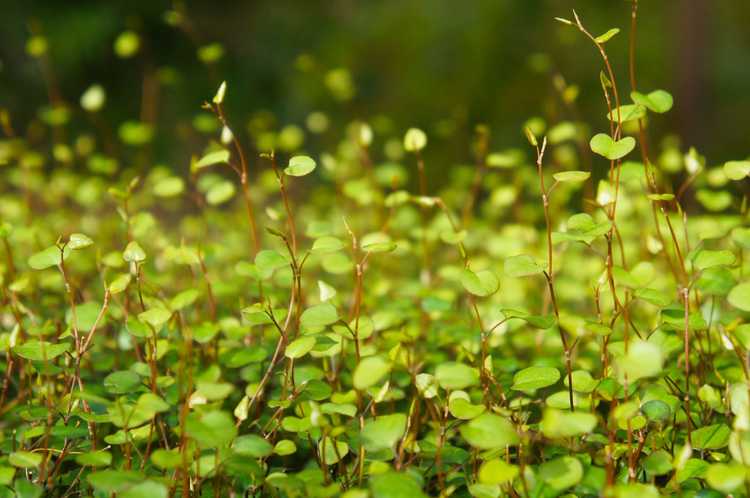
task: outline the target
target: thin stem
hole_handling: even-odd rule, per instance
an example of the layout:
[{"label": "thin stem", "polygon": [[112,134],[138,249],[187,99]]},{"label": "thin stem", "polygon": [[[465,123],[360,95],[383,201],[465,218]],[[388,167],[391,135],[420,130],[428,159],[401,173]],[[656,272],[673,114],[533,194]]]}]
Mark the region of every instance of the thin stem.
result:
[{"label": "thin stem", "polygon": [[283,175],[280,172],[276,162],[275,154],[271,153],[270,157],[273,170],[278,182],[281,195],[287,216],[287,222],[292,251],[296,254],[297,250],[296,229],[293,212],[290,206],[290,202]]},{"label": "thin stem", "polygon": [[544,273],[548,286],[550,298],[558,325],[558,329],[564,352],[564,357],[568,381],[568,385],[569,403],[571,412],[575,411],[573,389],[571,351],[566,335],[559,323],[560,315],[554,287],[553,252],[552,237],[552,230],[549,207],[549,193],[545,186],[543,170],[543,159],[547,144],[547,140],[544,136],[541,147],[536,147],[537,155],[536,162],[540,185],[546,229],[547,247],[547,268]]},{"label": "thin stem", "polygon": [[687,433],[687,438],[688,444],[692,444],[691,431],[690,400],[690,345],[689,322],[690,305],[689,302],[689,288],[682,288],[682,294],[684,309],[684,359],[685,381],[684,403],[686,415]]},{"label": "thin stem", "polygon": [[[249,186],[248,173],[248,167],[244,150],[242,146],[234,133],[232,132],[231,139],[236,153],[240,161],[240,168],[236,171],[239,177],[245,206],[250,227],[251,240],[255,255],[260,249],[260,243]],[[228,123],[222,104],[210,104],[208,106],[216,115],[224,127],[231,129]]]}]

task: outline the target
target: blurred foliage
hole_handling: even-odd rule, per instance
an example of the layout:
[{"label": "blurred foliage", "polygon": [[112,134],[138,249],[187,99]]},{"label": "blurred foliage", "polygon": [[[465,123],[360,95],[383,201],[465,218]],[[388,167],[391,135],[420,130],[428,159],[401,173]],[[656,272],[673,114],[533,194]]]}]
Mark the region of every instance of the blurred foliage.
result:
[{"label": "blurred foliage", "polygon": [[[34,33],[46,37],[50,56],[47,71],[61,99],[76,104],[81,93],[93,83],[101,84],[109,96],[102,120],[118,124],[143,117],[157,121],[156,158],[178,169],[185,168],[196,141],[190,130],[190,122],[208,123],[197,106],[225,78],[234,90],[229,107],[234,122],[246,123],[257,140],[271,139],[262,132],[284,130],[286,139],[316,153],[338,141],[341,125],[355,119],[371,121],[378,135],[400,135],[408,126],[419,125],[434,137],[430,153],[447,167],[464,159],[475,124],[486,123],[492,131],[491,146],[505,147],[521,143],[520,125],[533,113],[552,121],[565,117],[552,86],[554,74],[579,87],[578,107],[583,118],[603,120],[598,80],[590,69],[598,55],[572,32],[549,20],[577,8],[593,31],[602,32],[614,25],[628,29],[630,2],[622,0],[472,0],[464,2],[397,0],[370,2],[350,0],[322,1],[265,0],[170,3],[138,0],[65,2],[4,0],[0,22],[0,107],[7,107],[19,127],[31,126],[36,107],[46,103],[48,90],[40,65],[25,53],[27,42]],[[686,139],[683,150],[694,144],[709,155],[734,156],[745,153],[746,130],[718,123],[742,123],[750,111],[745,82],[750,78],[750,66],[740,63],[750,47],[750,5],[744,2],[709,2],[691,0],[679,2],[646,1],[639,28],[640,85],[670,89],[680,104],[661,125]],[[118,59],[112,46],[126,29],[140,36],[140,49],[131,57]],[[627,36],[613,38],[609,45],[618,74],[626,75]],[[323,126],[321,114],[308,114],[312,111],[324,112],[330,127],[318,136],[310,136],[307,122]]]}]

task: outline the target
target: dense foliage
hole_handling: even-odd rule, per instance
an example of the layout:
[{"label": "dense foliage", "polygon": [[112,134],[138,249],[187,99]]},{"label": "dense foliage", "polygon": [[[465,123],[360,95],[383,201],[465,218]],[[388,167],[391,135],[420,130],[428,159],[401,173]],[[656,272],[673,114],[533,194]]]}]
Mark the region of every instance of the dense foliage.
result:
[{"label": "dense foliage", "polygon": [[[585,126],[576,106],[577,87],[555,77],[553,89],[564,113],[548,119],[532,118],[522,126],[529,148],[494,150],[491,129],[477,125],[468,165],[449,173],[445,165],[424,160],[430,137],[417,127],[386,136],[360,120],[341,130],[338,146],[314,157],[290,136],[253,142],[227,118],[234,86],[222,83],[192,132],[203,148],[184,173],[151,162],[154,123],[127,120],[114,135],[99,113],[106,101],[105,89],[94,84],[81,95],[80,108],[52,101],[22,135],[9,112],[0,113],[1,280],[0,496],[334,496],[388,498],[428,496],[602,496],[629,497],[747,495],[750,452],[750,285],[744,253],[750,246],[746,189],[750,160],[730,160],[714,166],[695,149],[680,151],[670,140],[656,147],[649,125],[674,106],[669,92],[636,87],[636,3],[629,33],[591,34],[576,13],[557,20],[583,38],[601,59],[602,114]],[[616,37],[631,36],[626,74],[614,74],[606,47]],[[123,58],[138,50],[138,37],[132,33],[118,37],[114,49]],[[30,40],[29,54],[46,64],[45,39]],[[450,174],[449,187],[430,192],[428,178]],[[312,133],[326,123],[321,113],[307,123]],[[94,131],[80,132],[73,124],[87,117]]]}]

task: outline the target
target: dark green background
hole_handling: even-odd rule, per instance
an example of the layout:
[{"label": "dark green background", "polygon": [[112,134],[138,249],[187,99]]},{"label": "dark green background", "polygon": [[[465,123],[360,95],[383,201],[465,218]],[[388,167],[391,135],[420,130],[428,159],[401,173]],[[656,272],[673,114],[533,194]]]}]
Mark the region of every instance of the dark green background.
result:
[{"label": "dark green background", "polygon": [[[175,147],[180,124],[189,123],[223,78],[229,82],[228,108],[235,122],[245,122],[254,111],[269,110],[276,116],[278,125],[303,124],[308,112],[321,109],[333,119],[329,144],[335,143],[341,125],[354,119],[374,120],[380,115],[391,117],[394,136],[413,124],[424,128],[431,137],[431,150],[447,164],[468,158],[469,137],[476,122],[489,124],[493,148],[521,143],[520,126],[530,115],[545,115],[554,96],[549,73],[534,70],[529,58],[533,54],[546,53],[550,67],[581,87],[580,110],[593,128],[606,126],[597,76],[601,65],[596,51],[576,31],[553,21],[554,16],[568,16],[574,7],[592,32],[599,34],[614,26],[624,31],[607,44],[622,90],[629,90],[626,68],[630,2],[623,0],[329,0],[204,1],[184,4],[200,44],[219,42],[227,49],[224,58],[210,70],[196,58],[196,46],[183,32],[164,23],[163,14],[172,4],[158,0],[102,1],[1,1],[0,18],[0,106],[10,109],[17,128],[24,129],[47,98],[38,63],[25,54],[24,46],[34,25],[49,38],[52,64],[63,97],[75,105],[86,86],[99,81],[109,92],[105,117],[115,126],[128,119],[138,119],[143,69],[168,66],[178,71],[178,82],[161,88],[158,104],[159,159],[178,162],[184,158]],[[641,0],[638,57],[639,89],[665,88],[675,95],[675,109],[655,124],[659,131],[675,131],[683,137],[682,150],[694,144],[713,164],[748,155],[747,117],[750,113],[750,2],[738,0]],[[350,68],[356,84],[357,94],[350,102],[336,102],[322,83],[325,73],[336,66]],[[112,52],[113,39],[127,27],[142,34],[146,48],[136,59],[120,60]],[[311,68],[302,72],[296,62],[301,54],[310,55]],[[456,129],[452,137],[438,138],[435,129]]]}]

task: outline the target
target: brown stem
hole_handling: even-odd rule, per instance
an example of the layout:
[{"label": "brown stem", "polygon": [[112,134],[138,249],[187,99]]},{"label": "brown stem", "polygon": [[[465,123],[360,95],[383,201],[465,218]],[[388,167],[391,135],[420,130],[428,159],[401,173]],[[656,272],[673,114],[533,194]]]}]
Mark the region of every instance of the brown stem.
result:
[{"label": "brown stem", "polygon": [[[254,251],[256,255],[260,248],[260,244],[249,187],[248,178],[248,167],[244,150],[242,146],[234,133],[232,133],[232,142],[236,153],[240,161],[240,168],[237,172],[240,180],[245,205],[250,226],[251,241],[253,245]],[[223,125],[231,130],[224,112],[223,104],[214,104],[210,106]]]},{"label": "brown stem", "polygon": [[278,182],[280,191],[287,217],[287,222],[291,245],[292,251],[296,256],[297,250],[296,229],[293,212],[290,206],[290,202],[284,179],[284,177],[279,170],[276,163],[275,154],[271,154],[271,163]]},{"label": "brown stem", "polygon": [[564,358],[568,380],[569,402],[571,412],[575,411],[573,391],[572,372],[571,352],[566,335],[559,323],[559,309],[554,288],[553,256],[552,231],[549,208],[549,193],[545,186],[543,170],[543,159],[547,144],[547,140],[544,136],[541,147],[537,146],[537,157],[536,162],[540,185],[546,227],[547,249],[547,268],[544,274],[547,281],[549,291],[549,295],[558,324],[558,329],[563,347],[564,351]]},{"label": "brown stem", "polygon": [[689,315],[690,306],[689,301],[689,288],[683,288],[682,293],[684,309],[684,359],[685,381],[684,403],[686,415],[687,433],[687,438],[688,444],[692,444],[691,435],[690,397],[690,358]]}]

